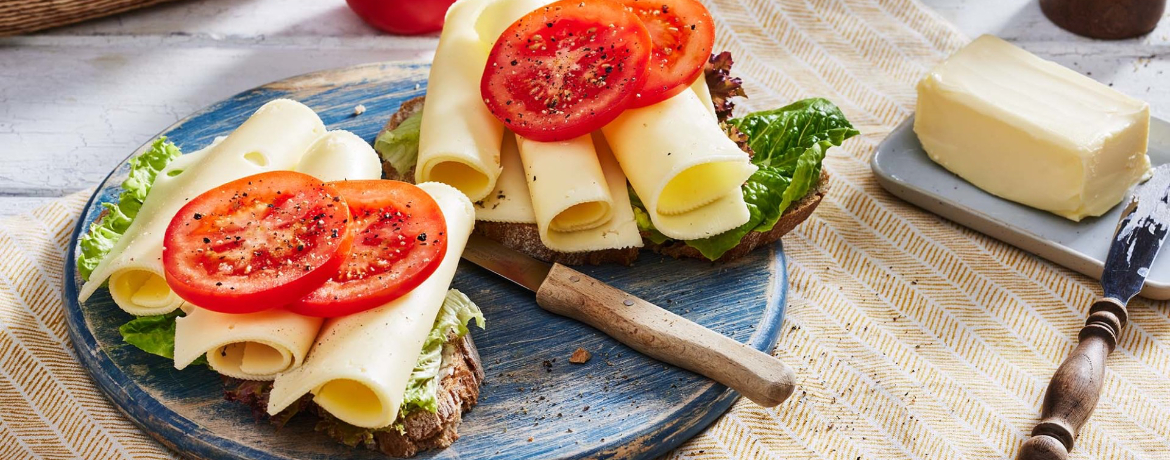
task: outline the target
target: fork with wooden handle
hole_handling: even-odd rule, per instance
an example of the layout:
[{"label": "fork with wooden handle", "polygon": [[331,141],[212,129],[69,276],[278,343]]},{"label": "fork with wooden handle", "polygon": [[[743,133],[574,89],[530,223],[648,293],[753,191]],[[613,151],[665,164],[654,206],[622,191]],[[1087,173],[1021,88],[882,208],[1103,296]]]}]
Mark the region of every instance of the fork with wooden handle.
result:
[{"label": "fork with wooden handle", "polygon": [[1032,432],[1032,437],[1023,444],[1017,458],[1021,460],[1065,460],[1080,430],[1088,420],[1099,400],[1104,380],[1106,359],[1117,345],[1119,335],[1127,320],[1126,304],[1140,291],[1170,226],[1170,210],[1167,193],[1170,188],[1170,168],[1163,166],[1156,169],[1151,179],[1136,188],[1132,199],[1122,215],[1107,257],[1101,279],[1104,296],[1092,305],[1086,324],[1079,333],[1077,346],[1055,373],[1044,396],[1040,421]]},{"label": "fork with wooden handle", "polygon": [[1115,348],[1119,334],[1126,321],[1127,311],[1124,303],[1116,299],[1105,297],[1095,302],[1085,326],[1080,331],[1078,345],[1055,373],[1045,394],[1040,421],[1032,431],[1032,437],[1023,444],[1017,459],[1024,460],[1049,460],[1066,459],[1082,426],[1086,423],[1097,404],[1103,384],[1106,358]]}]

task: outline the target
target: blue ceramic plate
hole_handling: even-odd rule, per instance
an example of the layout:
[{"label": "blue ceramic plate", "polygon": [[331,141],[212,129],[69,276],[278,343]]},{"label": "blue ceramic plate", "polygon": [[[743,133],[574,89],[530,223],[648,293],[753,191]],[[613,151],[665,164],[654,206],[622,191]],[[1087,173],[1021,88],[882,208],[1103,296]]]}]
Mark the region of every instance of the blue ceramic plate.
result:
[{"label": "blue ceramic plate", "polygon": [[[532,294],[465,262],[452,283],[483,307],[488,329],[473,331],[487,375],[478,405],[465,417],[459,431],[462,438],[448,449],[423,453],[419,458],[652,458],[674,448],[716,420],[738,398],[736,393],[701,376],[646,358],[589,327],[538,309]],[[303,416],[279,431],[264,423],[256,423],[245,406],[223,401],[220,377],[203,366],[176,372],[169,360],[146,354],[122,342],[117,327],[132,318],[117,308],[104,288],[82,305],[76,300],[81,281],[75,271],[76,238],[100,214],[101,204],[115,198],[129,167],[125,163],[113,171],[90,200],[73,236],[64,286],[68,327],[81,361],[114,404],[146,432],[178,451],[196,458],[276,459],[385,458],[379,453],[346,448],[313,431],[312,417]],[[778,244],[729,264],[667,259],[645,251],[634,266],[584,267],[584,272],[761,350],[770,351],[779,334],[787,284],[784,256]],[[265,102],[281,97],[299,100],[317,111],[330,129],[347,129],[370,141],[403,101],[424,94],[429,66],[424,63],[378,63],[310,74],[270,84],[237,95],[181,121],[163,133],[186,151],[193,151],[232,130]],[[578,346],[593,352],[593,359],[584,365],[569,364],[567,359]],[[356,117],[353,108],[362,103],[368,111]]]}]

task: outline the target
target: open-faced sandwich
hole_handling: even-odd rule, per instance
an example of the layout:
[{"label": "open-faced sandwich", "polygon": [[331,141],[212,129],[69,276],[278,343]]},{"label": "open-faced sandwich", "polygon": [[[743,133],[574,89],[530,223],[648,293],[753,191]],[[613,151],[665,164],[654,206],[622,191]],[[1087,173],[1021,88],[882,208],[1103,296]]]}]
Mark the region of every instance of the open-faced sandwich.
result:
[{"label": "open-faced sandwich", "polygon": [[837,108],[821,98],[731,119],[732,97],[745,95],[739,80],[730,76],[730,54],[711,55],[715,25],[698,0],[571,0],[459,0],[449,10],[430,75],[427,97],[402,104],[374,145],[346,131],[328,131],[312,109],[291,100],[270,101],[228,135],[189,155],[161,138],[133,160],[121,195],[80,240],[81,301],[105,286],[118,306],[135,317],[119,329],[126,343],[172,360],[177,369],[204,364],[224,376],[226,398],[250,406],[256,415],[281,427],[299,413],[317,417],[317,428],[340,442],[403,457],[452,444],[464,412],[476,403],[484,374],[467,326],[473,319],[483,328],[484,316],[470,299],[449,287],[472,229],[542,259],[569,263],[632,262],[643,246],[675,256],[728,260],[776,240],[809,215],[824,194],[827,177],[820,166],[827,150],[857,133]]},{"label": "open-faced sandwich", "polygon": [[456,439],[461,416],[476,402],[483,373],[467,328],[469,321],[485,323],[477,306],[449,285],[474,222],[473,204],[459,191],[442,183],[411,184],[383,179],[377,155],[366,141],[347,131],[328,131],[312,109],[292,100],[269,101],[232,133],[186,156],[162,138],[133,160],[120,197],[82,239],[79,272],[87,281],[80,293],[82,302],[105,285],[119,307],[137,317],[120,328],[125,341],[148,352],[173,359],[176,369],[205,364],[225,377],[227,399],[242,401],[279,426],[302,411],[319,416],[318,429],[347,444],[377,449],[395,456],[409,456],[426,449],[447,446]]},{"label": "open-faced sandwich", "polygon": [[404,180],[445,182],[459,188],[476,203],[476,231],[540,259],[570,264],[633,261],[643,246],[672,256],[730,260],[776,240],[810,215],[828,188],[827,177],[821,166],[826,150],[857,134],[838,108],[824,99],[810,99],[732,119],[733,96],[745,96],[740,80],[729,75],[732,59],[727,51],[713,56],[714,23],[699,0],[596,0],[547,2],[542,0],[460,0],[450,8],[431,70],[425,100],[410,101],[392,116],[374,146],[383,157],[387,176]]}]

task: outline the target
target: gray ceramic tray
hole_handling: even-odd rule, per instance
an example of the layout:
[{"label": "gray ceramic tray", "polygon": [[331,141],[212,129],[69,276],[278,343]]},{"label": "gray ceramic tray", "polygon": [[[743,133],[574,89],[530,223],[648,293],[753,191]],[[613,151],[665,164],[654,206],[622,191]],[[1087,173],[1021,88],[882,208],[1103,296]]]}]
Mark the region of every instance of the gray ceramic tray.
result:
[{"label": "gray ceramic tray", "polygon": [[[1103,216],[1085,219],[1077,223],[1058,216],[999,198],[979,189],[938,165],[928,158],[912,128],[912,116],[895,129],[879,146],[872,159],[871,166],[880,184],[891,193],[922,208],[1068,268],[1095,278],[1100,277],[1110,241],[1123,206],[1116,206]],[[1170,122],[1152,117],[1149,138],[1149,156],[1154,166],[1170,163]],[[1170,256],[1164,255],[1156,259],[1141,295],[1153,299],[1170,299]]]}]

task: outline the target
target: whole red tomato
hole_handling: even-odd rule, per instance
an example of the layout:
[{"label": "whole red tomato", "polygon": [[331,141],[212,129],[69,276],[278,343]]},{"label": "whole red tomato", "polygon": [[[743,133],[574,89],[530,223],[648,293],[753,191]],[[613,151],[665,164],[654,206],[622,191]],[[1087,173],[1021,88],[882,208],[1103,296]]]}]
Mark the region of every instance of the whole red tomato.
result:
[{"label": "whole red tomato", "polygon": [[379,29],[393,34],[408,35],[425,34],[440,31],[442,27],[446,11],[455,0],[347,0],[348,6],[367,23]]}]

